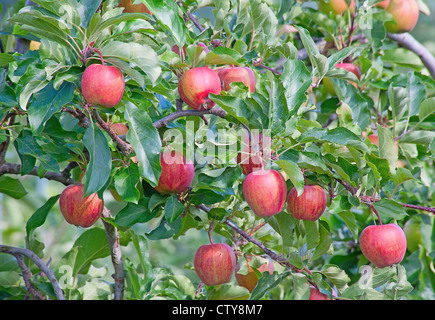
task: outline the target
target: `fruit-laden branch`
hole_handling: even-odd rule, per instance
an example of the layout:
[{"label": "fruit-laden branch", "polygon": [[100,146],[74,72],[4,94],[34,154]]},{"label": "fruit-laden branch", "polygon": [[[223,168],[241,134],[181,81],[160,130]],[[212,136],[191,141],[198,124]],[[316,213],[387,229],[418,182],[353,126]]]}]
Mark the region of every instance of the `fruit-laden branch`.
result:
[{"label": "fruit-laden branch", "polygon": [[408,33],[403,33],[397,34],[387,33],[387,36],[391,39],[397,42],[400,46],[412,51],[418,55],[425,66],[428,70],[432,77],[435,79],[435,57],[431,54],[429,50],[416,40],[413,36]]},{"label": "fruit-laden branch", "polygon": [[[22,248],[18,248],[4,245],[0,245],[0,253],[5,253],[13,255],[17,260],[22,259],[22,255],[26,257],[33,261],[38,268],[46,275],[52,285],[55,294],[58,300],[64,300],[63,292],[60,285],[51,269],[32,251],[28,249]],[[25,282],[27,281],[28,275],[26,269],[26,275],[23,274],[23,277],[25,277]],[[25,284],[29,291],[28,283]]]}]

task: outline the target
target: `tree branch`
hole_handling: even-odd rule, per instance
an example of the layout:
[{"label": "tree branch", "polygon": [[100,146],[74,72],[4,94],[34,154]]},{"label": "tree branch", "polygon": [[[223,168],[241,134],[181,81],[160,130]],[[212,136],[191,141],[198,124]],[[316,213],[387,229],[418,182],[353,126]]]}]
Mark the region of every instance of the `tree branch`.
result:
[{"label": "tree branch", "polygon": [[168,123],[178,118],[188,116],[200,116],[200,117],[207,114],[212,114],[218,116],[222,118],[226,118],[226,112],[222,109],[214,107],[213,108],[206,110],[180,110],[170,114],[164,118],[160,119],[153,123],[154,127],[158,129],[160,128],[168,125]]}]

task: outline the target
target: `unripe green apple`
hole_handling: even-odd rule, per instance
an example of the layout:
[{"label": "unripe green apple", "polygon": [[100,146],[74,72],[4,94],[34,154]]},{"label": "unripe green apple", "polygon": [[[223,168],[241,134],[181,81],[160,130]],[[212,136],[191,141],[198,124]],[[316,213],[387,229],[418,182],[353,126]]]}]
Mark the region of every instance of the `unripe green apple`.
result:
[{"label": "unripe green apple", "polygon": [[157,186],[155,188],[158,192],[163,194],[172,193],[181,193],[187,190],[191,184],[194,176],[194,166],[192,161],[187,161],[183,154],[177,151],[173,150],[168,150],[161,153],[160,158],[160,162],[162,170]]},{"label": "unripe green apple", "polygon": [[419,244],[422,244],[422,236],[420,230],[421,221],[414,219],[410,218],[405,224],[403,229],[407,240],[407,249],[411,252],[413,252],[419,249]]},{"label": "unripe green apple", "polygon": [[290,191],[287,200],[288,208],[291,215],[296,219],[311,221],[315,221],[319,219],[324,212],[326,208],[327,204],[327,198],[324,189],[317,185],[305,185],[303,192],[299,197],[296,189],[294,186]]},{"label": "unripe green apple", "polygon": [[348,6],[345,0],[330,0],[327,2],[328,0],[319,0],[318,6],[320,11],[326,14],[328,14],[333,13],[337,15],[341,15],[349,8],[349,10],[353,13],[355,9],[355,1],[351,0],[350,6],[348,8]]},{"label": "unripe green apple", "polygon": [[416,0],[391,0],[389,4],[385,10],[393,16],[394,21],[390,21],[385,23],[385,27],[388,33],[400,33],[409,32],[413,30],[417,23],[419,18],[419,7]]},{"label": "unripe green apple", "polygon": [[246,67],[225,67],[221,68],[215,69],[216,74],[217,73],[223,84],[223,89],[228,92],[231,88],[231,82],[242,82],[248,87],[250,92],[253,93],[255,92],[255,85],[256,81],[254,72],[250,68]]},{"label": "unripe green apple", "polygon": [[235,269],[236,259],[233,249],[228,245],[224,243],[218,243],[214,244],[208,244],[200,246],[196,252],[194,258],[194,269],[201,281],[208,286],[213,286],[226,283],[230,281]]},{"label": "unripe green apple", "polygon": [[391,224],[375,225],[370,225],[363,229],[360,236],[360,247],[363,254],[369,261],[379,268],[387,267],[402,261],[406,252],[407,246],[407,241],[403,230],[396,224],[390,223]]},{"label": "unripe green apple", "polygon": [[198,67],[190,69],[183,73],[183,74],[179,80],[178,87],[178,91],[181,99],[189,106],[193,109],[198,110],[210,109],[216,104],[208,97],[210,93],[219,94],[221,91],[221,82],[219,76],[211,69],[207,67]]},{"label": "unripe green apple", "polygon": [[[249,256],[247,259],[247,268],[248,270],[246,274],[242,274],[238,273],[241,267],[239,263],[236,264],[235,271],[235,277],[238,285],[247,288],[251,293],[256,286],[258,282],[258,277],[254,270],[250,264],[251,259]],[[268,262],[264,263],[256,269],[261,273],[268,271],[271,275],[274,271],[274,267],[272,262],[269,258]]]},{"label": "unripe green apple", "polygon": [[124,77],[121,71],[117,67],[97,64],[92,64],[86,68],[82,76],[81,83],[81,88],[83,95],[88,103],[94,106],[98,106],[107,108],[111,108],[117,105],[123,96],[125,86]]},{"label": "unripe green apple", "polygon": [[243,183],[243,193],[248,204],[255,214],[260,217],[269,217],[282,211],[286,198],[287,188],[285,180],[281,173],[275,170],[267,170],[261,169],[248,174]]},{"label": "unripe green apple", "polygon": [[74,225],[86,228],[90,227],[92,225],[101,217],[104,206],[104,201],[98,197],[98,193],[94,193],[84,198],[84,184],[76,184],[66,187],[63,191],[59,199],[59,204],[61,212],[68,223]]}]

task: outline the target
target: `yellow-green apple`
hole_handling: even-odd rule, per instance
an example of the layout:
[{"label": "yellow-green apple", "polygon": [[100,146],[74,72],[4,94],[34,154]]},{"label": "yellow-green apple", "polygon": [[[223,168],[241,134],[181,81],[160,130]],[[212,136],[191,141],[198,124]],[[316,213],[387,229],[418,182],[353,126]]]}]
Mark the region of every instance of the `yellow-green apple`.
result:
[{"label": "yellow-green apple", "polygon": [[[240,271],[241,267],[239,263],[236,264],[235,271],[235,277],[238,285],[247,288],[251,293],[257,284],[259,279],[253,268],[250,264],[251,258],[247,256],[247,273],[245,274],[237,273]],[[274,271],[274,267],[272,262],[269,258],[268,261],[262,264],[256,269],[261,273],[268,271],[271,275]]]},{"label": "yellow-green apple", "polygon": [[403,260],[407,247],[407,241],[403,230],[396,224],[390,223],[391,224],[375,225],[371,225],[364,228],[360,235],[360,247],[364,256],[374,265],[379,268],[383,268],[399,263]]},{"label": "yellow-green apple", "polygon": [[390,1],[391,0],[385,0],[381,2],[376,4],[375,7],[379,7],[384,9],[389,5]]},{"label": "yellow-green apple", "polygon": [[296,188],[294,187],[291,189],[287,198],[287,202],[289,211],[292,216],[297,219],[311,221],[315,221],[319,219],[324,212],[326,208],[327,204],[327,199],[326,194],[323,188],[317,185],[305,185],[302,194],[298,196]]},{"label": "yellow-green apple", "polygon": [[211,69],[207,67],[198,67],[196,68],[192,68],[183,73],[183,74],[179,80],[178,86],[178,90],[180,97],[187,105],[196,110],[211,109],[215,104],[209,97],[209,93],[219,94],[221,91],[221,82],[219,76]]},{"label": "yellow-green apple", "polygon": [[309,300],[330,300],[330,297],[329,299],[328,295],[321,293],[319,289],[315,288],[314,286],[310,286],[310,295]]},{"label": "yellow-green apple", "polygon": [[146,13],[151,15],[151,13],[147,7],[143,4],[132,4],[134,0],[121,0],[119,3],[118,7],[124,7],[123,13]]},{"label": "yellow-green apple", "polygon": [[251,93],[255,93],[255,87],[256,81],[254,72],[250,68],[246,67],[225,67],[221,68],[215,69],[216,74],[217,73],[223,84],[223,89],[228,92],[231,88],[231,83],[236,82],[241,82],[245,84],[248,88]]},{"label": "yellow-green apple", "polygon": [[[361,72],[359,68],[355,65],[351,63],[339,63],[334,66],[337,68],[342,68],[350,72],[354,73],[357,78],[360,79],[361,77]],[[326,77],[322,80],[322,81],[328,93],[332,94],[330,95],[335,95],[335,91],[330,78]],[[356,87],[358,87],[359,86],[355,83],[353,82],[349,82]]]},{"label": "yellow-green apple", "polygon": [[94,106],[98,106],[107,108],[111,108],[117,105],[121,99],[124,92],[125,84],[123,74],[117,67],[97,64],[92,64],[86,68],[82,76],[81,83],[81,88],[83,95],[88,103]]},{"label": "yellow-green apple", "polygon": [[104,201],[98,197],[98,193],[94,193],[84,198],[84,184],[73,184],[75,185],[70,185],[63,190],[59,199],[59,204],[61,212],[67,222],[73,225],[87,228],[91,226],[101,217],[104,206]]},{"label": "yellow-green apple", "polygon": [[418,3],[414,0],[391,0],[389,4],[385,10],[393,16],[393,21],[386,21],[385,26],[387,32],[392,33],[400,33],[409,32],[414,29],[418,21],[419,17],[419,8]]},{"label": "yellow-green apple", "polygon": [[260,217],[269,217],[281,212],[285,203],[287,190],[286,181],[279,171],[273,170],[266,170],[262,169],[260,170],[254,171],[246,176],[243,183],[243,192],[245,199],[249,206],[256,215]]},{"label": "yellow-green apple", "polygon": [[194,268],[197,275],[204,284],[208,286],[213,286],[226,283],[230,281],[236,265],[236,258],[233,249],[228,245],[224,243],[216,243],[214,244],[208,244],[200,246],[197,250],[194,257]]},{"label": "yellow-green apple", "polygon": [[407,249],[411,252],[413,252],[419,249],[419,244],[422,244],[422,237],[420,229],[421,221],[411,218],[405,224],[403,229],[407,240]]},{"label": "yellow-green apple", "polygon": [[246,176],[252,172],[260,169],[266,165],[266,160],[271,157],[271,141],[270,137],[264,136],[261,134],[252,134],[245,133],[244,138],[242,144],[242,151],[238,153],[236,160],[239,165],[241,166],[243,174]]},{"label": "yellow-green apple", "polygon": [[192,161],[187,161],[182,153],[174,150],[166,150],[160,154],[160,162],[162,170],[157,186],[155,188],[158,192],[163,194],[172,193],[181,193],[187,190],[191,185],[194,175],[194,166]]},{"label": "yellow-green apple", "polygon": [[327,14],[333,13],[337,15],[341,15],[349,8],[350,12],[354,12],[355,8],[355,1],[351,0],[350,6],[349,7],[346,1],[347,0],[320,0],[318,4],[319,10],[324,13]]}]

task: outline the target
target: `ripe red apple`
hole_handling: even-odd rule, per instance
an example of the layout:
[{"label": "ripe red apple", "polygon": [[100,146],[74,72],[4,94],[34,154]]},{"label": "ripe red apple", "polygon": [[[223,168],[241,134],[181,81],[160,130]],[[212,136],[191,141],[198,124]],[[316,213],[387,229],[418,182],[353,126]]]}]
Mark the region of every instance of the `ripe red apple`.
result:
[{"label": "ripe red apple", "polygon": [[290,191],[287,200],[288,208],[290,213],[294,218],[303,220],[314,221],[318,220],[324,212],[326,208],[327,204],[327,199],[325,191],[320,186],[316,185],[305,185],[303,192],[300,196],[297,195],[297,191],[294,186]]},{"label": "ripe red apple", "polygon": [[194,258],[194,269],[201,281],[208,286],[213,286],[226,283],[230,281],[236,265],[236,258],[233,249],[228,245],[224,243],[218,243],[214,244],[208,244],[200,246],[196,252]]},{"label": "ripe red apple", "polygon": [[132,4],[134,0],[121,0],[119,3],[118,7],[124,7],[123,13],[147,13],[151,15],[151,13],[147,7],[143,4]]},{"label": "ripe red apple", "polygon": [[384,9],[389,5],[390,1],[391,0],[385,0],[381,2],[376,4],[375,7],[377,7],[384,8]]},{"label": "ripe red apple", "polygon": [[260,217],[268,217],[279,213],[283,208],[286,198],[287,188],[285,180],[281,173],[275,170],[267,170],[261,169],[248,174],[243,183],[243,191],[246,201],[255,214]]},{"label": "ripe red apple", "polygon": [[394,33],[399,33],[410,32],[414,28],[418,21],[419,17],[419,7],[416,0],[391,0],[389,4],[385,10],[393,16],[394,21],[390,21],[385,23],[385,27],[387,32]]},{"label": "ripe red apple", "polygon": [[98,193],[94,193],[84,198],[84,184],[77,184],[66,187],[63,191],[59,199],[59,204],[61,212],[68,223],[85,228],[87,228],[94,224],[101,216],[104,206],[104,201],[98,197]]},{"label": "ripe red apple", "polygon": [[420,229],[421,221],[411,218],[405,224],[403,230],[404,231],[407,242],[407,248],[409,252],[413,252],[419,249],[419,244],[422,244],[422,237]]},{"label": "ripe red apple", "polygon": [[194,109],[199,110],[210,109],[216,104],[208,98],[210,93],[219,94],[221,91],[221,82],[219,76],[211,69],[207,67],[198,67],[190,69],[183,74],[179,80],[178,87],[178,91],[181,99],[189,106]]},{"label": "ripe red apple", "polygon": [[310,286],[310,295],[309,300],[330,300],[330,297],[329,299],[328,295],[321,293],[320,290],[312,286]]},{"label": "ripe red apple", "polygon": [[253,93],[255,92],[255,85],[256,81],[254,72],[250,68],[246,67],[226,67],[222,68],[215,69],[216,74],[217,73],[223,84],[223,89],[228,92],[231,88],[231,82],[242,82],[248,87],[250,92]]},{"label": "ripe red apple", "polygon": [[406,251],[407,245],[406,237],[403,230],[397,225],[390,223],[392,224],[376,225],[367,226],[361,233],[360,238],[360,247],[364,256],[377,267],[382,268],[401,262],[403,259]]},{"label": "ripe red apple", "polygon": [[[348,8],[348,6],[345,0],[331,0],[328,2],[323,1],[325,0],[320,0],[318,4],[319,10],[324,13],[327,14],[333,13],[337,15],[342,15]],[[350,11],[353,13],[355,9],[355,2],[356,1],[352,0],[349,7]]]},{"label": "ripe red apple", "polygon": [[[361,72],[359,68],[355,65],[351,63],[339,63],[334,66],[337,68],[342,68],[346,70],[355,74],[358,79],[362,78],[361,77]],[[327,90],[331,95],[335,95],[335,91],[330,79],[330,78],[327,77],[323,79],[323,83],[325,86]],[[353,82],[349,82],[356,87],[358,87],[359,86],[355,83]]]},{"label": "ripe red apple", "polygon": [[245,132],[242,146],[242,150],[237,156],[237,163],[239,163],[242,169],[243,174],[246,176],[252,172],[260,169],[266,165],[266,159],[271,157],[271,142],[270,137],[265,137],[261,134],[251,134],[251,139],[249,138],[249,134]]},{"label": "ripe red apple", "polygon": [[189,186],[190,186],[194,176],[194,166],[192,161],[187,162],[183,154],[177,151],[173,150],[168,150],[161,153],[160,158],[160,162],[162,169],[158,184],[155,188],[157,191],[163,194],[168,193],[181,193],[187,190]]},{"label": "ripe red apple", "polygon": [[85,69],[81,81],[81,88],[83,95],[88,103],[92,105],[108,108],[116,106],[122,98],[125,86],[124,77],[121,71],[117,67],[97,64],[93,64]]},{"label": "ripe red apple", "polygon": [[[240,270],[240,265],[241,264],[237,263],[235,269],[235,277],[238,285],[247,288],[251,293],[256,286],[258,282],[258,278],[254,270],[250,264],[251,259],[249,256],[247,259],[247,266],[248,270],[246,274],[242,274],[238,273]],[[271,259],[269,261],[263,264],[256,269],[261,273],[268,271],[271,275],[274,271],[274,267]]]}]

